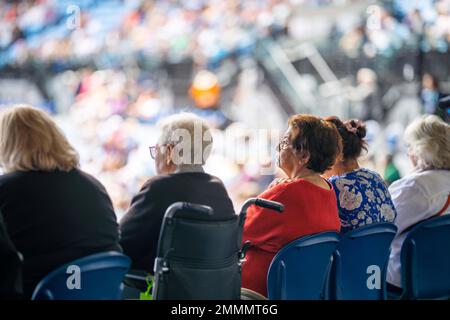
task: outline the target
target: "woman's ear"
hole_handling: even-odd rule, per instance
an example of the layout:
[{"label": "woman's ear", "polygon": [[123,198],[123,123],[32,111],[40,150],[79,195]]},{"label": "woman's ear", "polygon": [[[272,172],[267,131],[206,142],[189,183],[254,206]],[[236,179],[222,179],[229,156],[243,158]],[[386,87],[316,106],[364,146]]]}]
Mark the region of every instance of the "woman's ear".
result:
[{"label": "woman's ear", "polygon": [[173,164],[173,146],[169,144],[168,146],[167,144],[167,149],[165,157],[166,165],[169,166],[172,164]]},{"label": "woman's ear", "polygon": [[302,167],[306,165],[309,161],[310,160],[310,156],[309,152],[303,151],[299,153],[299,160],[300,164]]}]

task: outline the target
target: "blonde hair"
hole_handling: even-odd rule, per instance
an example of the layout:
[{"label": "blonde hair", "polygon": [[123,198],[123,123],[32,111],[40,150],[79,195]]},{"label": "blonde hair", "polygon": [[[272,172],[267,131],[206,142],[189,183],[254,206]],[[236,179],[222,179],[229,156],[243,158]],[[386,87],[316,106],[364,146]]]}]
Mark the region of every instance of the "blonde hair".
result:
[{"label": "blonde hair", "polygon": [[6,172],[39,170],[44,171],[51,171],[56,170],[69,171],[78,166],[79,162],[78,154],[52,119],[43,111],[27,105],[17,105],[0,113],[0,164]]},{"label": "blonde hair", "polygon": [[410,152],[416,160],[418,168],[423,170],[434,169],[450,169],[450,125],[447,124],[438,117],[434,115],[426,115],[414,121],[406,128],[405,135],[405,140],[409,147]]}]

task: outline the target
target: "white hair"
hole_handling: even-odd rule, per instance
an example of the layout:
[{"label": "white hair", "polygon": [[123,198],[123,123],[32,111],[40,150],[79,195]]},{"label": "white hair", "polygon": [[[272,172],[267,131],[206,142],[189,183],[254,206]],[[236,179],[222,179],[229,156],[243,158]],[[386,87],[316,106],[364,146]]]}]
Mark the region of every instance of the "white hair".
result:
[{"label": "white hair", "polygon": [[211,152],[212,146],[212,137],[210,129],[205,120],[191,113],[185,112],[173,115],[166,118],[159,123],[162,132],[158,142],[159,145],[171,144],[174,145],[174,153],[172,160],[177,165],[202,165],[205,163]]},{"label": "white hair", "polygon": [[417,162],[416,165],[419,169],[425,170],[430,169],[450,169],[450,125],[441,120],[440,118],[434,115],[425,115],[411,123],[406,129],[404,137],[410,152]]}]

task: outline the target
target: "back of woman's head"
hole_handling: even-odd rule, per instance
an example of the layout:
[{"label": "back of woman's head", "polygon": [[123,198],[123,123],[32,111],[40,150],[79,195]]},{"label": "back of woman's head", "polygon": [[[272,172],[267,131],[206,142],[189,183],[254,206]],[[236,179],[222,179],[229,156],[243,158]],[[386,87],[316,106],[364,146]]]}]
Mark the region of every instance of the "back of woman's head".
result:
[{"label": "back of woman's head", "polygon": [[162,132],[159,141],[160,144],[174,144],[177,150],[172,160],[177,165],[204,165],[212,150],[213,141],[211,131],[206,121],[200,117],[194,114],[186,112],[172,115],[166,118],[159,123]]},{"label": "back of woman's head", "polygon": [[354,119],[343,122],[337,117],[326,117],[325,120],[334,124],[338,131],[342,140],[342,148],[343,160],[356,159],[360,156],[363,150],[367,150],[367,143],[364,139],[366,135],[366,128],[364,124],[359,120]]},{"label": "back of woman's head", "polygon": [[289,120],[289,125],[292,129],[293,134],[292,139],[292,143],[294,150],[301,153],[306,152],[309,156],[309,160],[306,167],[318,173],[322,173],[330,168],[333,164],[341,147],[340,145],[339,134],[334,126],[320,118],[312,115],[299,114],[292,116]]},{"label": "back of woman's head", "polygon": [[32,170],[51,171],[56,170],[69,171],[78,166],[78,154],[69,143],[64,135],[51,118],[45,112],[27,105],[18,105],[2,112],[0,115],[0,164],[6,172],[19,171],[28,171]]}]

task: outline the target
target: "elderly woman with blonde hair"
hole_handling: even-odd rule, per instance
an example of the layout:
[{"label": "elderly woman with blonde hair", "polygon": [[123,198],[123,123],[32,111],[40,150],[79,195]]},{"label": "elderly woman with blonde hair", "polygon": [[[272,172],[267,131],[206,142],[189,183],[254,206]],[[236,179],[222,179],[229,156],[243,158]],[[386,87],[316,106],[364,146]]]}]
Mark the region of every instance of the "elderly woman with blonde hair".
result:
[{"label": "elderly woman with blonde hair", "polygon": [[407,235],[407,231],[413,226],[422,221],[440,215],[450,213],[450,126],[434,115],[428,115],[415,120],[407,127],[404,137],[408,147],[408,155],[414,169],[412,173],[392,183],[389,189],[392,199],[397,211],[397,217],[395,223],[398,228],[398,233],[392,244],[392,248],[388,270],[387,280],[393,291],[401,288],[401,266],[400,257],[402,245]]},{"label": "elderly woman with blonde hair", "polygon": [[64,264],[81,257],[98,252],[121,249],[118,243],[118,226],[111,201],[104,187],[94,178],[78,168],[78,155],[49,115],[38,109],[21,104],[0,113],[0,164],[4,172],[0,177],[0,210],[10,237],[14,245],[24,258],[23,272],[24,298],[30,297],[36,284],[51,271]]}]

